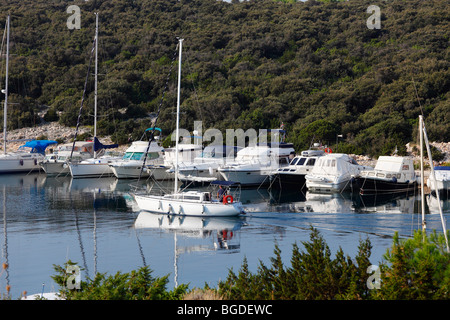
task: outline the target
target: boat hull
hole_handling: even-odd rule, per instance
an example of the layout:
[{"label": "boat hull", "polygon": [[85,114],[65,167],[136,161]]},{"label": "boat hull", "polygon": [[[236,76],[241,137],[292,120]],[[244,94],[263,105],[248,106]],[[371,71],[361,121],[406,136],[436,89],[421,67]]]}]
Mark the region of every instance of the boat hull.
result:
[{"label": "boat hull", "polygon": [[281,188],[279,189],[286,187],[292,188],[292,187],[301,189],[306,188],[306,183],[305,174],[301,174],[277,173],[271,176],[271,187],[274,188]]},{"label": "boat hull", "polygon": [[370,178],[360,178],[362,177],[356,179],[356,183],[360,190],[360,194],[365,195],[370,194],[393,193],[403,192],[407,192],[417,189],[418,185],[416,181],[410,182],[395,182],[391,180],[386,180]]},{"label": "boat hull", "polygon": [[219,169],[220,173],[226,181],[234,181],[238,182],[243,186],[259,186],[264,183],[268,183],[270,182],[269,178],[270,170],[247,170]]},{"label": "boat hull", "polygon": [[140,164],[130,164],[125,163],[123,164],[116,164],[110,165],[110,168],[113,173],[117,178],[121,179],[125,179],[130,178],[128,179],[143,177],[148,177],[149,175],[147,171],[146,170],[142,170],[142,165]]},{"label": "boat hull", "polygon": [[58,175],[62,174],[63,175],[70,174],[70,171],[68,166],[64,166],[65,162],[57,162],[59,161],[53,162],[45,161],[41,163],[41,167],[44,172],[48,175]]},{"label": "boat hull", "polygon": [[148,165],[146,170],[150,175],[151,173],[152,178],[159,181],[170,180],[174,180],[175,176],[173,172],[169,172],[167,171],[171,168],[170,167],[162,165]]},{"label": "boat hull", "polygon": [[153,213],[193,216],[215,216],[219,217],[232,216],[239,216],[242,212],[242,208],[240,203],[224,204],[220,202],[214,202],[206,201],[202,202],[190,201],[182,201],[174,199],[168,199],[162,196],[140,195],[133,195],[139,207],[142,211],[155,212]]},{"label": "boat hull", "polygon": [[39,158],[37,154],[25,154],[23,155],[0,157],[0,173],[4,174],[5,173],[20,173],[27,172],[39,171],[41,168],[38,162],[43,159],[43,157]]},{"label": "boat hull", "polygon": [[71,174],[73,178],[85,178],[102,177],[106,177],[115,176],[110,167],[108,163],[80,163],[78,164],[70,164],[69,166]]},{"label": "boat hull", "polygon": [[330,193],[341,192],[345,190],[351,190],[355,187],[355,183],[354,179],[350,178],[342,178],[337,181],[328,180],[323,178],[322,179],[310,177],[306,177],[306,183],[307,189],[312,192],[323,193]]}]

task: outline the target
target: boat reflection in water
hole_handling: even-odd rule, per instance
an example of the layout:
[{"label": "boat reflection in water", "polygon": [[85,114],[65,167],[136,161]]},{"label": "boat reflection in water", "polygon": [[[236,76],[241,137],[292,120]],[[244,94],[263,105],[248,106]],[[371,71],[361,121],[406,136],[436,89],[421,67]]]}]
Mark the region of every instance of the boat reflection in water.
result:
[{"label": "boat reflection in water", "polygon": [[[244,222],[244,218],[238,217],[207,217],[166,215],[142,211],[135,220],[134,229],[158,229],[167,232],[173,232],[175,249],[174,254],[174,278],[175,286],[178,286],[178,258],[181,254],[204,251],[211,251],[229,253],[238,253],[240,250],[240,230]],[[204,244],[182,247],[177,244],[178,236],[190,238],[196,238],[209,241]]]},{"label": "boat reflection in water", "polygon": [[[332,193],[324,193],[284,191],[273,189],[271,190],[260,190],[254,194],[251,201],[244,202],[246,212],[259,212],[263,211],[274,212],[294,212],[341,213],[411,213],[409,214],[419,213],[420,207],[420,193],[412,191],[401,193],[377,195],[362,195],[350,192]],[[428,205],[431,207],[427,211],[432,211],[431,205],[432,201],[428,200]],[[245,199],[245,193],[241,196]],[[259,195],[259,202],[257,200]]]}]

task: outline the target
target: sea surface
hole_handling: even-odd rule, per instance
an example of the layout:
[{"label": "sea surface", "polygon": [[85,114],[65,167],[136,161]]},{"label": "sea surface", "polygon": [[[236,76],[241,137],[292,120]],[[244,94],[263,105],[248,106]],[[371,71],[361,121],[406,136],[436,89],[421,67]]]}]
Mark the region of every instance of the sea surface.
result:
[{"label": "sea surface", "polygon": [[[8,268],[0,272],[0,294],[6,294],[6,287],[10,285],[10,297],[17,300],[25,290],[29,294],[56,291],[60,288],[50,277],[55,274],[54,265],[63,266],[68,259],[78,264],[83,279],[93,278],[96,272],[112,274],[134,270],[148,265],[154,277],[169,276],[168,290],[179,284],[188,284],[190,288],[208,286],[216,287],[219,280],[225,280],[230,269],[237,273],[246,257],[251,272],[256,272],[261,262],[268,266],[276,245],[280,248],[285,266],[289,266],[293,244],[297,243],[302,251],[302,242],[309,241],[311,227],[317,228],[327,242],[333,257],[340,246],[352,259],[356,255],[360,241],[369,238],[373,246],[371,262],[377,266],[392,243],[393,236],[397,231],[401,237],[409,237],[422,225],[420,193],[398,196],[362,198],[358,195],[345,193],[331,195],[303,193],[298,190],[241,189],[241,199],[247,213],[244,217],[203,219],[191,217],[177,217],[140,212],[130,192],[135,187],[149,188],[155,185],[151,181],[119,180],[115,178],[73,179],[69,177],[47,177],[43,172],[24,175],[0,175],[1,249],[1,264],[8,263]],[[426,198],[426,217],[428,230],[443,231],[436,198],[431,196]],[[445,199],[441,202],[446,222],[450,219],[450,201]],[[164,182],[164,187],[171,188],[172,182]]]}]

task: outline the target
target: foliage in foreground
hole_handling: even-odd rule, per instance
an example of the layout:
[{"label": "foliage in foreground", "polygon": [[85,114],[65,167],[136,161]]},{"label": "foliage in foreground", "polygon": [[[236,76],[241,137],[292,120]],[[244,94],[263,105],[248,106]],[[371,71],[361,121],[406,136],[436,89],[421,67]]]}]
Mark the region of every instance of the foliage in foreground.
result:
[{"label": "foliage in foreground", "polygon": [[276,300],[399,300],[405,299],[416,300],[449,299],[450,279],[450,255],[446,250],[443,234],[432,233],[424,237],[422,231],[416,231],[412,238],[402,239],[395,233],[392,247],[388,249],[379,267],[379,287],[369,288],[368,281],[374,275],[373,271],[368,271],[372,246],[369,239],[360,240],[356,257],[352,259],[340,248],[333,259],[327,244],[317,229],[311,228],[310,242],[302,242],[304,252],[295,243],[293,247],[290,267],[285,267],[281,258],[281,251],[277,245],[274,251],[275,256],[271,258],[271,266],[266,266],[261,261],[256,273],[250,272],[246,258],[237,275],[231,269],[226,280],[218,282],[218,289],[209,288],[188,290],[188,285],[183,284],[171,291],[167,291],[168,276],[154,279],[148,266],[129,273],[118,273],[113,276],[98,273],[93,280],[81,281],[81,290],[68,290],[65,286],[68,276],[66,272],[67,266],[75,264],[69,261],[65,267],[55,266],[58,275],[52,277],[61,287],[60,295],[70,300],[135,300],[158,299],[166,300],[185,299]]},{"label": "foliage in foreground", "polygon": [[118,272],[114,275],[107,276],[105,273],[98,273],[93,280],[81,281],[80,290],[67,289],[66,285],[68,277],[66,271],[68,265],[74,265],[70,260],[63,269],[61,266],[53,266],[58,275],[52,277],[55,282],[59,284],[62,288],[60,292],[61,296],[68,300],[175,300],[179,299],[186,293],[187,285],[180,285],[172,291],[167,291],[168,275],[157,279],[151,276],[152,271],[147,266],[134,270],[129,273],[122,273]]},{"label": "foliage in foreground", "polygon": [[277,246],[274,252],[276,257],[271,258],[272,265],[268,267],[261,262],[257,273],[253,274],[248,270],[248,265],[246,259],[237,275],[231,270],[226,280],[219,283],[219,292],[229,299],[319,299],[323,300],[336,299],[359,299],[366,298],[369,294],[366,284],[367,275],[366,270],[371,264],[369,260],[371,252],[371,245],[369,239],[360,242],[355,262],[340,249],[333,260],[329,248],[317,229],[312,229],[309,242],[303,242],[306,252],[301,252],[297,244],[293,244],[291,267],[285,268],[281,260],[281,252]]},{"label": "foliage in foreground", "polygon": [[275,248],[275,257],[271,259],[272,265],[268,267],[261,263],[257,273],[251,273],[245,260],[238,274],[230,270],[228,277],[225,281],[219,283],[219,292],[229,299],[317,299],[321,300],[340,299],[379,299],[390,300],[413,299],[449,299],[450,279],[450,254],[446,251],[445,240],[442,234],[438,236],[435,232],[425,237],[421,231],[416,231],[413,238],[401,240],[397,233],[394,237],[393,245],[384,256],[387,261],[380,264],[380,285],[378,289],[369,289],[367,281],[372,274],[367,268],[371,265],[369,259],[371,252],[371,245],[369,239],[360,242],[357,256],[354,261],[345,255],[340,248],[332,260],[329,248],[322,237],[316,229],[312,229],[309,243],[303,243],[306,251],[300,252],[298,246],[294,244],[290,267],[285,269],[280,257],[280,250]]}]

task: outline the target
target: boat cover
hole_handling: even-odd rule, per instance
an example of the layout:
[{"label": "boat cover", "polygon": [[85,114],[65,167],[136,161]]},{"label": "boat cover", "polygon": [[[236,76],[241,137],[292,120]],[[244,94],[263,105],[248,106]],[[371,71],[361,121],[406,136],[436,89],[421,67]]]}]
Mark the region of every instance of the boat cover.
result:
[{"label": "boat cover", "polygon": [[22,148],[28,147],[32,149],[31,153],[39,153],[44,155],[45,153],[46,148],[50,145],[56,144],[58,143],[57,141],[49,140],[34,140],[26,142],[23,146],[19,147]]}]

